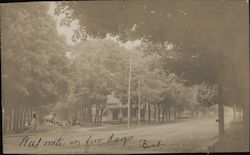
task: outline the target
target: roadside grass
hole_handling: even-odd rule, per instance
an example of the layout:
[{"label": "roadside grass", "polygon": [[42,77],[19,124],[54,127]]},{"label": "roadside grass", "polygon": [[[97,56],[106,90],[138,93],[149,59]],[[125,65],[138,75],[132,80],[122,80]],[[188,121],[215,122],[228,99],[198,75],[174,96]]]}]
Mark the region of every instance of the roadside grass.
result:
[{"label": "roadside grass", "polygon": [[248,145],[246,141],[244,141],[243,122],[241,121],[233,121],[229,126],[229,127],[225,132],[224,136],[222,138],[215,142],[210,151],[211,152],[249,152],[249,143],[248,141]]}]

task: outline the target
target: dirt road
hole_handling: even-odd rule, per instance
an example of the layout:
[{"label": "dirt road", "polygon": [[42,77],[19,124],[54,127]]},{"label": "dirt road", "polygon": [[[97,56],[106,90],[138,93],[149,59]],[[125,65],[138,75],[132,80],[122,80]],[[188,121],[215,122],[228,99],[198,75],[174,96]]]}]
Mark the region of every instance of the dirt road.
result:
[{"label": "dirt road", "polygon": [[63,153],[124,153],[163,152],[206,152],[207,146],[213,143],[216,138],[217,132],[217,123],[213,120],[205,119],[203,120],[191,120],[175,123],[151,126],[136,127],[132,127],[129,129],[116,126],[112,126],[96,128],[54,128],[49,131],[24,135],[8,136],[4,136],[3,143],[4,141],[4,152],[7,153]]}]

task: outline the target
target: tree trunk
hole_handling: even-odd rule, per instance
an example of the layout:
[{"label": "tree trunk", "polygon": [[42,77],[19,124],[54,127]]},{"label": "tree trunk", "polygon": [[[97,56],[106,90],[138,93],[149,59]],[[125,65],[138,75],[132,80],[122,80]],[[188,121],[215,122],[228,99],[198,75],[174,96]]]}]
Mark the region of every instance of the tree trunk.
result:
[{"label": "tree trunk", "polygon": [[81,122],[82,122],[86,121],[83,119],[85,119],[85,115],[84,110],[85,112],[85,106],[84,108],[83,104],[81,104]]},{"label": "tree trunk", "polygon": [[163,107],[161,111],[162,113],[162,123],[164,123],[165,113],[165,109]]},{"label": "tree trunk", "polygon": [[90,105],[88,106],[87,115],[88,119],[88,123],[91,123],[92,121],[90,114],[91,112],[89,111],[92,111],[90,107]]},{"label": "tree trunk", "polygon": [[11,123],[12,119],[11,121],[12,117],[12,110],[10,106],[8,113],[9,118],[8,122],[7,126],[8,124],[7,131],[10,131],[11,129]]},{"label": "tree trunk", "polygon": [[75,120],[78,120],[79,121],[80,108],[79,104],[76,105],[76,109],[75,112],[76,110],[76,115]]},{"label": "tree trunk", "polygon": [[164,123],[167,122],[167,109],[165,107],[164,112]]},{"label": "tree trunk", "polygon": [[25,112],[25,127],[27,127],[26,123],[27,124],[28,124],[28,120],[29,112],[28,114],[29,110],[28,106],[27,105]]},{"label": "tree trunk", "polygon": [[97,107],[97,112],[96,110],[97,114],[96,112],[97,116],[96,124],[99,124],[100,116],[100,102]]},{"label": "tree trunk", "polygon": [[10,116],[9,129],[10,131],[13,130],[13,108],[11,108],[10,111]]},{"label": "tree trunk", "polygon": [[30,108],[29,117],[29,127],[31,124],[32,116],[33,110],[32,112],[32,107]]},{"label": "tree trunk", "polygon": [[151,107],[149,102],[147,102],[148,104],[148,121],[150,124],[151,118]]},{"label": "tree trunk", "polygon": [[87,121],[87,115],[86,117],[87,113],[87,108],[88,107],[84,106],[82,108],[82,123],[84,123],[84,125]]},{"label": "tree trunk", "polygon": [[85,122],[86,124],[86,107],[84,105],[82,108],[82,122]]},{"label": "tree trunk", "polygon": [[101,110],[100,113],[100,124],[102,124],[102,121],[103,113],[106,107],[106,103],[103,103],[100,109]]},{"label": "tree trunk", "polygon": [[178,106],[178,111],[177,109],[178,115],[177,114],[179,120],[181,113],[181,111],[179,107]]},{"label": "tree trunk", "polygon": [[92,104],[90,104],[89,107],[89,117],[90,119],[89,120],[91,124],[93,123],[92,114]]},{"label": "tree trunk", "polygon": [[18,108],[18,128],[21,128],[21,125],[22,121],[21,123],[22,119],[21,117],[22,115],[22,108],[20,108],[22,107]]},{"label": "tree trunk", "polygon": [[24,112],[25,108],[26,107],[22,107],[21,110],[21,117],[20,128],[24,128],[24,116],[25,110]]},{"label": "tree trunk", "polygon": [[154,105],[154,123],[156,120],[156,115],[157,109],[157,105]]},{"label": "tree trunk", "polygon": [[104,112],[100,111],[99,120],[99,125],[103,124],[102,123],[102,119],[103,113]]},{"label": "tree trunk", "polygon": [[97,124],[98,111],[98,106],[96,102],[96,112],[94,120],[94,124]]},{"label": "tree trunk", "polygon": [[88,124],[89,123],[93,123],[92,114],[92,107],[91,103],[89,103],[87,109],[86,117],[87,119]]},{"label": "tree trunk", "polygon": [[25,113],[26,107],[24,105],[22,116],[22,128],[26,127],[25,126]]},{"label": "tree trunk", "polygon": [[234,105],[233,107],[233,117],[235,121],[236,119],[236,109]]},{"label": "tree trunk", "polygon": [[99,121],[99,125],[103,124],[102,123],[102,120],[104,109],[100,109]]},{"label": "tree trunk", "polygon": [[14,106],[13,108],[13,130],[17,129],[16,128],[16,111]]},{"label": "tree trunk", "polygon": [[171,119],[171,105],[169,103],[169,109],[168,107],[169,112],[167,113],[169,114],[168,117],[170,121]]},{"label": "tree trunk", "polygon": [[165,118],[166,116],[165,121],[167,124],[168,120],[168,109],[165,109]]},{"label": "tree trunk", "polygon": [[3,108],[2,112],[3,126],[3,134],[6,134],[7,130],[8,126],[7,128],[8,124],[8,118],[7,120],[8,114],[7,116],[8,113],[6,109],[7,109],[5,105],[5,109],[4,107],[1,108]]},{"label": "tree trunk", "polygon": [[3,107],[2,105],[2,110],[3,114],[2,112],[3,126],[3,134],[6,134],[8,130],[9,126],[8,128],[9,124],[9,117],[10,119],[9,115],[10,111],[9,113],[9,107],[8,109],[6,105],[4,105]]},{"label": "tree trunk", "polygon": [[190,110],[191,111],[189,106],[188,111],[188,119],[190,119],[190,112],[191,114]]},{"label": "tree trunk", "polygon": [[27,117],[28,121],[27,119],[28,123],[28,126],[30,126],[30,118],[31,108],[29,106],[27,113]]},{"label": "tree trunk", "polygon": [[174,119],[177,119],[177,108],[178,107],[174,106]]},{"label": "tree trunk", "polygon": [[85,123],[89,122],[88,121],[88,107],[87,105],[84,109],[85,119]]},{"label": "tree trunk", "polygon": [[27,110],[25,105],[23,115],[23,128],[27,127],[26,126],[25,123],[26,125],[26,114]]},{"label": "tree trunk", "polygon": [[27,106],[25,106],[24,111],[24,122],[23,126],[26,127],[27,121],[27,109],[28,111]]},{"label": "tree trunk", "polygon": [[16,107],[15,110],[15,122],[16,126],[15,130],[19,128],[19,108]]},{"label": "tree trunk", "polygon": [[80,122],[82,118],[82,106],[79,102],[78,107],[78,121]]},{"label": "tree trunk", "polygon": [[160,122],[160,113],[161,109],[160,108],[160,104],[158,104],[158,111],[157,109],[158,115],[158,122]]},{"label": "tree trunk", "polygon": [[89,119],[90,121],[89,116],[90,118],[89,113],[89,104],[86,108],[86,123],[89,123]]},{"label": "tree trunk", "polygon": [[17,107],[15,110],[15,120],[16,126],[15,130],[19,128],[19,109]]},{"label": "tree trunk", "polygon": [[146,101],[144,101],[145,105],[145,114],[144,116],[145,120],[145,124],[148,120],[148,105]]}]

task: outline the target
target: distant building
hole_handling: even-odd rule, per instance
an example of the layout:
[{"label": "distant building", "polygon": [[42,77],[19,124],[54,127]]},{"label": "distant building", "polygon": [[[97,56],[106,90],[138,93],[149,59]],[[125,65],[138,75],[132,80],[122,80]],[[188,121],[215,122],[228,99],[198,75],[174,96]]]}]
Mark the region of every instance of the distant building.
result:
[{"label": "distant building", "polygon": [[103,114],[103,121],[112,122],[110,121],[115,122],[126,121],[127,119],[127,107],[128,109],[127,105],[123,105],[120,100],[116,97],[114,96],[114,92],[112,92],[112,94],[107,96],[107,104]]}]

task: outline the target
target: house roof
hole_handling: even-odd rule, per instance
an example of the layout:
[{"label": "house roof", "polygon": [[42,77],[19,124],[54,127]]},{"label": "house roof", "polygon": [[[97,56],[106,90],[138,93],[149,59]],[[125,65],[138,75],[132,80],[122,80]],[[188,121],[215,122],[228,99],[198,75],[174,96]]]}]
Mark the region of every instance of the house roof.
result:
[{"label": "house roof", "polygon": [[107,104],[117,105],[121,105],[121,101],[117,98],[112,95],[108,95],[107,98]]}]

